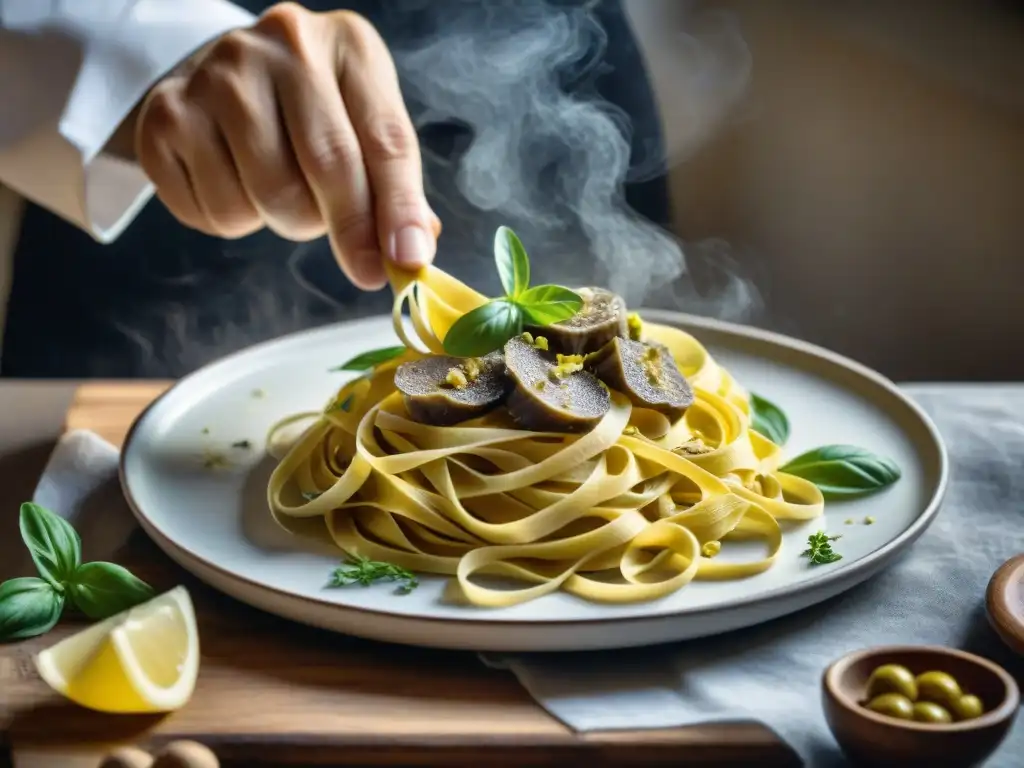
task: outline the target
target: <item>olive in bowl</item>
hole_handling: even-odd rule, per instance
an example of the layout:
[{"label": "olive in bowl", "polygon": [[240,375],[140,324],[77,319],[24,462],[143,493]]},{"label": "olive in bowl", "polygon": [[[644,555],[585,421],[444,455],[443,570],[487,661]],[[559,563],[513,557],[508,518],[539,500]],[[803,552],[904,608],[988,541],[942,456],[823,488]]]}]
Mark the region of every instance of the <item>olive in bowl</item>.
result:
[{"label": "olive in bowl", "polygon": [[1006,737],[1019,707],[1019,691],[1014,679],[1004,670],[986,659],[958,650],[934,646],[891,646],[867,649],[850,654],[830,664],[823,677],[823,704],[828,725],[843,751],[854,761],[880,766],[979,766]]}]

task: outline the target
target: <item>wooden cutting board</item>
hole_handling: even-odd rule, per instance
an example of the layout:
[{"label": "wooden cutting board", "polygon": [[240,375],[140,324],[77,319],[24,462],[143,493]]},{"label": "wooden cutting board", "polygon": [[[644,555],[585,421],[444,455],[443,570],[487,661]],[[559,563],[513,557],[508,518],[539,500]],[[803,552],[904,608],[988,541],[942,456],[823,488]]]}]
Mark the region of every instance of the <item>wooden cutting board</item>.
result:
[{"label": "wooden cutting board", "polygon": [[[485,668],[473,654],[416,649],[359,640],[305,627],[259,612],[205,587],[167,559],[137,527],[115,558],[161,590],[186,583],[195,601],[201,634],[202,664],[196,693],[186,708],[165,717],[108,716],[78,708],[52,693],[37,676],[30,659],[34,651],[81,627],[63,624],[45,637],[0,647],[0,730],[12,747],[15,768],[94,768],[110,744],[127,742],[149,747],[186,737],[211,746],[225,765],[444,765],[448,766],[613,765],[799,765],[794,753],[768,730],[753,723],[719,724],[675,729],[575,734],[534,703],[510,674]],[[79,388],[67,415],[66,428],[91,429],[118,446],[134,418],[167,387],[165,383],[93,383]],[[123,504],[115,488],[110,503]]]}]

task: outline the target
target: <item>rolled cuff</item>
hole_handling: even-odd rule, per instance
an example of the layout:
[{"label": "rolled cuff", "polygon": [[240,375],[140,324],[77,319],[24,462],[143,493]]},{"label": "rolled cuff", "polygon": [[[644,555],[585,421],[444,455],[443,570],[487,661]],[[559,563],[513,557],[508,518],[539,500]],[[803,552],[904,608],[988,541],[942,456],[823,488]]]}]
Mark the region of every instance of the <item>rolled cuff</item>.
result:
[{"label": "rolled cuff", "polygon": [[[251,25],[255,16],[225,0],[139,0],[123,3],[57,3],[45,18],[17,12],[28,6],[9,0],[0,7],[4,29],[19,34],[21,55],[12,62],[31,89],[57,41],[76,49],[79,64],[60,103],[64,106],[0,148],[0,180],[29,199],[83,229],[100,242],[111,242],[126,228],[153,193],[153,186],[138,165],[106,154],[102,151],[122,122],[156,82],[200,47],[230,30]],[[48,94],[32,94],[22,85],[21,95],[30,109],[34,100],[47,101]],[[60,79],[39,75],[40,88],[53,87]]]}]

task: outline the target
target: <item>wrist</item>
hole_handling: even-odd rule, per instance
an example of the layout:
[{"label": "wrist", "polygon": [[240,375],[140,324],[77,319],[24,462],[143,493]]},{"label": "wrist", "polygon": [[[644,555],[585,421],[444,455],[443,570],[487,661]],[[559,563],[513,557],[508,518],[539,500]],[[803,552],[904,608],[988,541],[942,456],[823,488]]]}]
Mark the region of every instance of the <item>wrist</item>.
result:
[{"label": "wrist", "polygon": [[143,99],[131,111],[117,128],[101,151],[107,155],[131,162],[135,162],[136,158],[135,143],[135,127],[142,107]]}]

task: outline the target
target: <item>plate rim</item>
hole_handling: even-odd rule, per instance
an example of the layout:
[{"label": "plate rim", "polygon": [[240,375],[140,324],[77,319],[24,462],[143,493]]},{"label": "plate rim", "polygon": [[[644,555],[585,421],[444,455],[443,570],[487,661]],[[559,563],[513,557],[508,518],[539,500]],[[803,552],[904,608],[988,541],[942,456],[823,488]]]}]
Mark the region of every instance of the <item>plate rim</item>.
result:
[{"label": "plate rim", "polygon": [[[451,626],[465,624],[478,630],[503,626],[542,627],[582,627],[676,618],[694,618],[725,613],[769,601],[791,599],[802,593],[827,589],[842,581],[849,581],[851,587],[869,578],[872,570],[881,567],[919,538],[934,520],[946,496],[950,474],[947,448],[935,423],[922,407],[888,378],[851,358],[813,343],[761,328],[671,310],[641,308],[636,311],[646,319],[758,340],[821,359],[870,381],[893,397],[918,420],[938,457],[938,480],[924,509],[904,531],[876,550],[846,566],[797,583],[781,586],[753,596],[740,596],[709,607],[671,611],[654,615],[567,619],[531,619],[503,618],[499,615],[471,619],[399,614],[379,608],[341,604],[325,599],[298,594],[235,573],[181,545],[163,533],[144,513],[131,492],[126,465],[133,440],[143,423],[162,402],[181,387],[213,367],[278,344],[288,339],[319,332],[324,333],[362,323],[390,320],[390,316],[381,314],[341,321],[282,335],[248,346],[203,365],[175,382],[136,416],[124,438],[118,460],[118,476],[123,495],[138,524],[169,557],[168,546],[216,573],[222,578],[291,602],[297,601],[319,609]],[[171,558],[188,570],[175,556]]]}]

